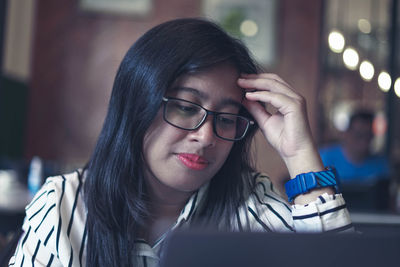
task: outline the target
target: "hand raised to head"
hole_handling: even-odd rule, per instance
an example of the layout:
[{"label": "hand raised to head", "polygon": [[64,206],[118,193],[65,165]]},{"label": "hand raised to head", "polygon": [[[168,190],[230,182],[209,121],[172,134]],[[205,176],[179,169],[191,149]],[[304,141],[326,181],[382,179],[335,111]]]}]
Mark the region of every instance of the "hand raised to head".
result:
[{"label": "hand raised to head", "polygon": [[[305,99],[300,95],[289,85],[276,74],[263,73],[259,74],[242,75],[238,80],[238,85],[242,87],[246,92],[245,98],[243,102],[244,105],[256,120],[263,134],[268,141],[277,151],[285,162],[292,177],[300,172],[311,171],[319,171],[323,169],[322,163],[313,140],[307,116],[306,105]],[[269,104],[276,108],[277,112],[271,115],[265,108],[265,104]]]}]

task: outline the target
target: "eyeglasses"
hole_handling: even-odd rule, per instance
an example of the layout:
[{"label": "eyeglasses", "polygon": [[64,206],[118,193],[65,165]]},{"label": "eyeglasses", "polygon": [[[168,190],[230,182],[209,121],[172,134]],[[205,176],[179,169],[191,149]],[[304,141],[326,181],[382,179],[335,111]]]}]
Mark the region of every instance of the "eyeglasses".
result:
[{"label": "eyeglasses", "polygon": [[254,124],[254,121],[242,116],[236,114],[210,111],[195,103],[180,99],[163,97],[164,106],[163,113],[163,117],[166,122],[180,129],[187,130],[197,130],[205,122],[208,115],[213,115],[213,131],[218,138],[230,141],[237,141],[242,139],[246,134],[250,126]]}]

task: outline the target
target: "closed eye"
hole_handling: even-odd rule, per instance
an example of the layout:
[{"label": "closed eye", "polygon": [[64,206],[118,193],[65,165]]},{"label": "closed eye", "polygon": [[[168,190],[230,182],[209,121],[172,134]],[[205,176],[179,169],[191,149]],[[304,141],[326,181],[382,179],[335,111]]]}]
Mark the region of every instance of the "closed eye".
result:
[{"label": "closed eye", "polygon": [[235,124],[236,122],[235,116],[219,115],[217,118],[218,123],[223,125],[226,126],[230,126]]},{"label": "closed eye", "polygon": [[187,116],[195,115],[195,114],[199,113],[200,110],[201,109],[193,105],[187,105],[179,103],[174,103],[174,104],[172,107],[173,110],[180,113],[181,114]]}]

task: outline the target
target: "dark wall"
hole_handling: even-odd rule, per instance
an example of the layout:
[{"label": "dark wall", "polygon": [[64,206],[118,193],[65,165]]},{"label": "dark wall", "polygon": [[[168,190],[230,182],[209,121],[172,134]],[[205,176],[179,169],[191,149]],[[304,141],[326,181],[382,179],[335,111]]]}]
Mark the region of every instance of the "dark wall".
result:
[{"label": "dark wall", "polygon": [[0,78],[0,154],[0,158],[20,159],[24,153],[24,137],[26,120],[27,108],[28,87],[26,83],[14,79],[10,77],[2,76]]}]

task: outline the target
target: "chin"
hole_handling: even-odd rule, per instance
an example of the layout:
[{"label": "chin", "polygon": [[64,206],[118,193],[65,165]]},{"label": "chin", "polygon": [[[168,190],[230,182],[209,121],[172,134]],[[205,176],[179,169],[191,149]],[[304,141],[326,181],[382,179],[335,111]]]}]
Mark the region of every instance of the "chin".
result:
[{"label": "chin", "polygon": [[[188,181],[188,176],[186,176],[181,179],[175,179],[169,183],[165,183],[168,187],[173,188],[173,189],[178,191],[187,193],[196,191],[197,190],[209,181],[210,179],[203,180],[198,177],[191,177],[189,180],[191,181]],[[201,176],[202,178],[205,176]]]},{"label": "chin", "polygon": [[177,191],[188,193],[193,192],[197,190],[205,184],[205,182],[200,184],[195,183],[197,184],[177,184],[169,185],[169,187],[170,187]]}]

